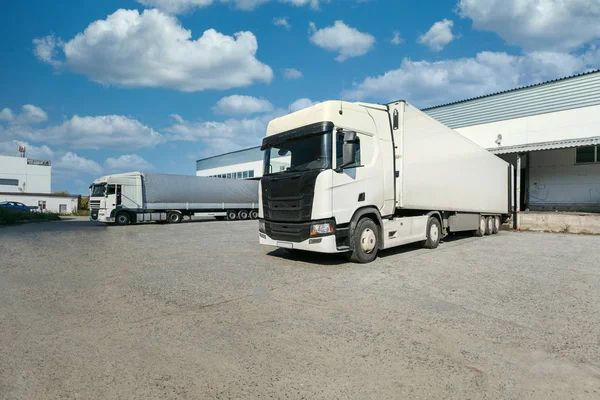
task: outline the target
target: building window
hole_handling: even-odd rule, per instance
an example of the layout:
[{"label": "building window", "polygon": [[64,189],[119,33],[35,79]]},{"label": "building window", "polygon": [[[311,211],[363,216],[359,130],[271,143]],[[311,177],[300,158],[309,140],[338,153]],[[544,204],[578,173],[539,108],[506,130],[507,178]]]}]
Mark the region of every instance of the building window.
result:
[{"label": "building window", "polygon": [[576,148],[576,164],[595,163],[600,162],[598,152],[598,146],[587,146],[581,147]]},{"label": "building window", "polygon": [[248,176],[248,171],[243,171],[242,176],[242,178],[247,178]]},{"label": "building window", "polygon": [[231,177],[231,173],[227,173],[226,176],[227,179],[230,179]]},{"label": "building window", "polygon": [[17,180],[19,179],[10,179],[0,178],[0,185],[11,186],[18,186],[19,181]]},{"label": "building window", "polygon": [[253,178],[254,176],[254,170],[250,170],[248,176],[249,178]]}]

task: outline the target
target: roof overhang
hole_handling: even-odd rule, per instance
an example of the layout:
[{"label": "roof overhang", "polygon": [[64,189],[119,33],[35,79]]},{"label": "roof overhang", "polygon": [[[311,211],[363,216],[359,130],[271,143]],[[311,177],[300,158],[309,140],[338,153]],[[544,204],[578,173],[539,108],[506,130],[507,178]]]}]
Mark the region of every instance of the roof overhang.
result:
[{"label": "roof overhang", "polygon": [[512,146],[508,146],[495,148],[488,148],[487,150],[494,154],[503,154],[524,153],[528,152],[558,149],[571,148],[596,145],[600,144],[600,136],[594,137],[575,139],[569,139],[556,141],[535,143]]}]

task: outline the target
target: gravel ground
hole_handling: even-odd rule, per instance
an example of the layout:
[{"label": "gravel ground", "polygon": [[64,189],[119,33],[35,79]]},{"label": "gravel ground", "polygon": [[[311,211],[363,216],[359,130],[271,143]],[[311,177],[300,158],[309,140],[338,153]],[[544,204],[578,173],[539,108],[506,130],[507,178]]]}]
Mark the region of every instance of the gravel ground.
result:
[{"label": "gravel ground", "polygon": [[257,399],[447,399],[600,398],[600,236],[500,232],[485,238],[466,237],[446,240],[436,251],[407,247],[385,252],[373,264],[347,264],[341,258],[307,254],[293,260],[283,251],[258,246],[256,221],[234,222],[198,221],[172,225],[103,226],[81,219],[0,229],[0,399],[183,399]]}]

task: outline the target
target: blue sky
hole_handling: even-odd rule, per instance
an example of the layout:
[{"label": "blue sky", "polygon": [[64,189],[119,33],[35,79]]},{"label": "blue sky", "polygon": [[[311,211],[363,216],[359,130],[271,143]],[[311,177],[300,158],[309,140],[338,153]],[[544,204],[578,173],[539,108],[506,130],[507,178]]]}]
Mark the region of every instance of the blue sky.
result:
[{"label": "blue sky", "polygon": [[583,72],[600,67],[600,5],[597,0],[384,0],[63,0],[57,3],[43,0],[8,1],[0,18],[3,60],[0,64],[0,154],[16,155],[17,144],[26,144],[29,157],[53,160],[53,189],[85,194],[90,180],[107,173],[146,170],[194,175],[195,159],[259,144],[269,119],[326,99],[360,100],[381,103],[402,98],[422,108]]}]

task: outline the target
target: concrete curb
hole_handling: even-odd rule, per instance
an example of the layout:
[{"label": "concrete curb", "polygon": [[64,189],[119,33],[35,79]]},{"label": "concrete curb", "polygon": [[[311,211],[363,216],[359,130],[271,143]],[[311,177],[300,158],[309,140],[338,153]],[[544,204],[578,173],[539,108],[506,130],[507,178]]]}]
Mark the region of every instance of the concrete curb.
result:
[{"label": "concrete curb", "polygon": [[563,233],[588,234],[600,234],[600,214],[588,213],[569,213],[547,212],[527,212],[521,214],[521,230],[530,231],[537,231]]}]

